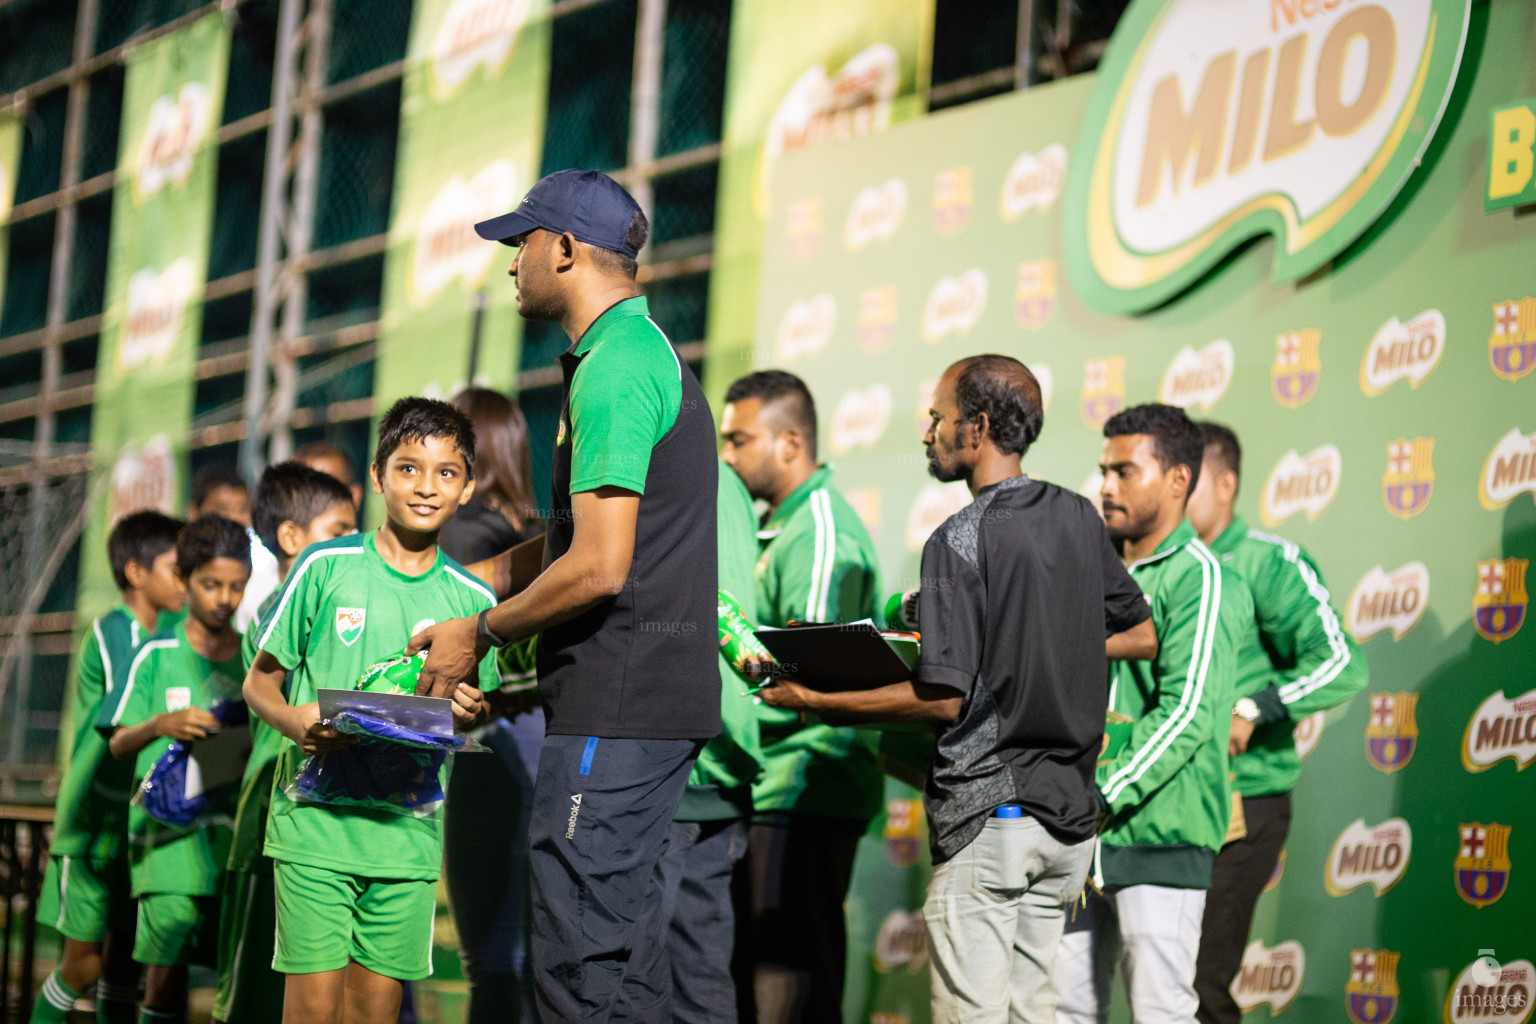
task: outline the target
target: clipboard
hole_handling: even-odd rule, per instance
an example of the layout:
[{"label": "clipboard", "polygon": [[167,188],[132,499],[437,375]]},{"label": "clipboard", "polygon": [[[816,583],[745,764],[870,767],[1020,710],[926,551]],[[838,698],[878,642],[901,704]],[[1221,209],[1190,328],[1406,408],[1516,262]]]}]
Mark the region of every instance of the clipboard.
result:
[{"label": "clipboard", "polygon": [[183,797],[190,801],[208,791],[238,782],[242,779],[246,761],[251,750],[250,727],[246,724],[222,727],[205,738],[191,743],[186,766]]},{"label": "clipboard", "polygon": [[916,666],[919,644],[913,636],[883,633],[869,619],[853,623],[811,623],[778,628],[760,627],[753,632],[783,669],[782,673],[811,688],[824,692],[873,689],[911,679]]},{"label": "clipboard", "polygon": [[454,731],[453,700],[404,694],[377,693],[347,689],[319,688],[316,693],[321,720],[331,720],[343,711],[351,711],[388,721],[415,731],[443,737],[451,737]]}]

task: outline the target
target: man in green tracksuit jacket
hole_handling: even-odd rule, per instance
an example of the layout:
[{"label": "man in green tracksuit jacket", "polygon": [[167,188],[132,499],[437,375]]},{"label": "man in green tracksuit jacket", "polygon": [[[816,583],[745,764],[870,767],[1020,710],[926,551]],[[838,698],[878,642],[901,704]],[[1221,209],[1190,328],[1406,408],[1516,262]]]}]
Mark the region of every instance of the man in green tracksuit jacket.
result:
[{"label": "man in green tracksuit jacket", "polygon": [[[746,691],[751,685],[721,645],[720,663],[722,732],[705,744],[692,768],[677,816],[670,827],[661,866],[664,916],[668,919],[667,946],[672,972],[672,1020],[677,1024],[736,1024],[737,998],[731,970],[736,931],[731,885],[735,864],[745,855],[752,809],[752,788],[762,757],[757,716]],[[756,526],[751,497],[736,474],[721,466],[717,486],[717,539],[719,592],[729,595],[747,622],[756,623],[753,567],[757,557]]]},{"label": "man in green tracksuit jacket", "polygon": [[1203,911],[1213,862],[1227,832],[1230,812],[1227,740],[1238,652],[1253,623],[1253,602],[1241,580],[1207,549],[1184,516],[1186,501],[1198,478],[1202,452],[1201,434],[1180,408],[1149,403],[1114,415],[1104,426],[1102,507],[1111,538],[1121,543],[1130,573],[1150,602],[1160,650],[1154,660],[1116,663],[1112,673],[1109,707],[1135,721],[1126,747],[1098,768],[1097,779],[1106,815],[1094,874],[1104,896],[1093,896],[1068,925],[1054,968],[1061,1024],[1095,1024],[1107,1010],[1108,986],[1117,960],[1122,964],[1133,1018],[1141,1024],[1170,1024],[1193,1019],[1198,1003],[1193,984]]},{"label": "man in green tracksuit jacket", "polygon": [[1307,553],[1288,540],[1251,530],[1233,510],[1240,479],[1241,449],[1236,435],[1224,425],[1201,424],[1204,449],[1202,471],[1188,508],[1190,522],[1224,565],[1241,575],[1253,594],[1258,631],[1240,651],[1229,747],[1235,789],[1240,796],[1246,835],[1226,845],[1216,859],[1205,911],[1196,980],[1201,1024],[1238,1024],[1243,1013],[1229,992],[1248,938],[1256,901],[1272,875],[1292,818],[1290,794],[1301,770],[1293,737],[1297,721],[1343,702],[1367,685],[1367,663],[1342,625],[1319,570]]},{"label": "man in green tracksuit jacket", "polygon": [[[840,1018],[846,947],[843,907],[859,839],[880,807],[884,786],[876,761],[878,733],[823,725],[802,725],[798,713],[758,704],[764,768],[753,788],[754,819],[749,842],[752,905],[753,980],[759,1024],[836,1020]],[[762,625],[782,626],[791,621],[849,622],[876,616],[879,597],[878,558],[863,522],[832,484],[832,469],[816,462],[816,417],[812,397],[801,379],[783,371],[762,371],[737,380],[728,391],[722,421],[722,458],[741,477],[750,493],[770,506],[758,535],[761,553],[756,568],[757,612]]]}]

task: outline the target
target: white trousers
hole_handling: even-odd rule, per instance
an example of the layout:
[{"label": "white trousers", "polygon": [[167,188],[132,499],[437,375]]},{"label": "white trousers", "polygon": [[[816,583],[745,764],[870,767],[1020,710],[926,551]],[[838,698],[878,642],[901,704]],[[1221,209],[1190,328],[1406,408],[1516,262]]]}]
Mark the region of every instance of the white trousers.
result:
[{"label": "white trousers", "polygon": [[1195,1024],[1198,1001],[1194,985],[1206,891],[1135,884],[1089,897],[1086,907],[1078,906],[1074,919],[1070,908],[1061,946],[1055,959],[1054,975],[1057,998],[1057,1024],[1105,1024],[1108,1016],[1111,981],[1117,966],[1122,970],[1134,1024]]}]

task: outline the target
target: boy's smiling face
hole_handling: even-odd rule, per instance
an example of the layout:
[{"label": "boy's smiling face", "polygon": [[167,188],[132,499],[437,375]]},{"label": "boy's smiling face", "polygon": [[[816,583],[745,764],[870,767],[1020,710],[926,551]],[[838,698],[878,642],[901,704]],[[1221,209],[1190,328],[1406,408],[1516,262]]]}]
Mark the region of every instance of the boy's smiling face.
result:
[{"label": "boy's smiling face", "polygon": [[191,572],[186,581],[188,614],[212,632],[221,632],[228,629],[242,598],[250,573],[249,565],[233,558],[219,557],[210,560]]},{"label": "boy's smiling face", "polygon": [[437,533],[456,509],[468,501],[474,489],[464,457],[452,439],[445,437],[427,437],[404,441],[392,451],[383,467],[373,466],[371,472],[374,491],[383,497],[388,519],[397,526],[416,533]]}]

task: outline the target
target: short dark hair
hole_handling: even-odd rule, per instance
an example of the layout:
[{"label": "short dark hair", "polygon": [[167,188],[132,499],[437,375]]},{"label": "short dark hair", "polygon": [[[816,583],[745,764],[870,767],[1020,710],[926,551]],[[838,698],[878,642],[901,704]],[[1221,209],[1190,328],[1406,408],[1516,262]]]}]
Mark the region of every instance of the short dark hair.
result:
[{"label": "short dark hair", "polygon": [[248,485],[234,468],[224,464],[210,464],[199,470],[192,478],[190,499],[192,507],[200,509],[214,491],[220,488],[228,488],[248,492]]},{"label": "short dark hair", "polygon": [[[597,246],[590,246],[593,262],[608,273],[623,274],[631,279],[635,279],[638,272],[638,264],[637,260],[617,251],[607,249]],[[643,211],[636,209],[626,230],[625,244],[638,252],[644,247],[649,236],[649,223]]]},{"label": "short dark hair", "polygon": [[340,447],[328,441],[316,440],[300,446],[291,457],[292,461],[303,463],[324,458],[333,458],[338,460],[345,466],[352,481],[356,480],[355,465],[349,455]]},{"label": "short dark hair", "polygon": [[1204,422],[1199,425],[1205,452],[1214,454],[1225,470],[1230,470],[1240,481],[1242,452],[1238,438],[1234,431],[1225,425],[1212,422]]},{"label": "short dark hair", "polygon": [[1103,433],[1106,438],[1140,434],[1153,438],[1153,452],[1165,472],[1177,465],[1186,465],[1190,471],[1189,493],[1193,492],[1199,477],[1204,447],[1199,428],[1180,407],[1157,403],[1147,403],[1126,409],[1110,418],[1104,425]]},{"label": "short dark hair", "polygon": [[471,420],[448,402],[417,396],[398,399],[386,413],[379,426],[379,434],[373,466],[382,473],[389,457],[401,444],[433,438],[445,438],[453,442],[464,459],[468,477],[474,477],[475,436]]},{"label": "short dark hair", "polygon": [[209,514],[188,523],[181,531],[176,542],[177,567],[184,580],[201,567],[218,558],[229,558],[250,566],[250,542],[244,528],[232,520],[216,514]]},{"label": "short dark hair", "polygon": [[267,550],[280,559],[284,557],[277,535],[282,522],[289,521],[306,530],[312,521],[338,504],[352,505],[352,494],[348,487],[339,480],[295,460],[270,466],[261,476],[251,510],[252,527]]},{"label": "short dark hair", "polygon": [[784,406],[793,423],[805,437],[813,458],[817,449],[817,415],[813,397],[804,381],[794,374],[780,370],[763,370],[746,375],[733,382],[728,389],[725,398],[727,404],[753,398],[765,404],[783,399],[791,399]]},{"label": "short dark hair", "polygon": [[129,562],[135,562],[147,570],[155,559],[176,546],[178,535],[185,525],[185,521],[151,510],[142,510],[122,517],[112,528],[107,539],[108,557],[115,585],[121,591],[130,587],[125,571]]},{"label": "short dark hair", "polygon": [[1044,415],[1040,387],[1032,372],[1019,360],[1003,355],[985,354],[961,360],[955,387],[955,396],[962,420],[973,421],[984,413],[988,419],[988,433],[994,445],[1003,453],[1023,455],[1041,433]]}]

